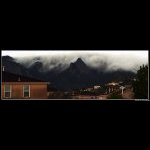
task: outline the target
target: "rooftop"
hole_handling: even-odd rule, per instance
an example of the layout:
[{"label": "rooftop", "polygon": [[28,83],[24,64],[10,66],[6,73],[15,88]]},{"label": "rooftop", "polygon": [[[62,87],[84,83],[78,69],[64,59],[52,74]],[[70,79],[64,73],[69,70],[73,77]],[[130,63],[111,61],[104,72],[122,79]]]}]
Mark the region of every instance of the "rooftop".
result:
[{"label": "rooftop", "polygon": [[116,82],[112,82],[105,85],[110,86],[116,86],[120,84]]},{"label": "rooftop", "polygon": [[27,77],[20,75],[15,74],[4,71],[2,71],[2,82],[45,82],[47,81],[40,80],[35,78]]}]

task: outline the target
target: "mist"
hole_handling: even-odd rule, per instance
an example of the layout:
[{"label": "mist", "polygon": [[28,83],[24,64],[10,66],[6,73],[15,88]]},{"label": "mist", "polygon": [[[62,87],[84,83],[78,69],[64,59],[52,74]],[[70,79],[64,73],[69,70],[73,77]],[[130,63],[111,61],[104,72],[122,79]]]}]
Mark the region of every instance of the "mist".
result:
[{"label": "mist", "polygon": [[[10,52],[6,54],[16,59],[16,61],[22,64],[26,67],[28,68],[32,66],[35,62],[42,62],[43,66],[43,71],[47,71],[51,70],[55,68],[59,69],[60,71],[65,69],[69,66],[71,62],[75,62],[78,58],[80,58],[89,66],[96,69],[101,70],[102,68],[108,71],[119,70],[117,69],[127,70],[135,72],[139,67],[140,66],[144,64],[148,64],[148,51],[59,51],[47,51],[44,56],[44,54],[36,51],[36,55],[30,53],[30,51],[26,51],[26,53],[18,55],[14,53],[13,56]],[[7,55],[5,54],[7,53],[2,51],[2,56]]]}]

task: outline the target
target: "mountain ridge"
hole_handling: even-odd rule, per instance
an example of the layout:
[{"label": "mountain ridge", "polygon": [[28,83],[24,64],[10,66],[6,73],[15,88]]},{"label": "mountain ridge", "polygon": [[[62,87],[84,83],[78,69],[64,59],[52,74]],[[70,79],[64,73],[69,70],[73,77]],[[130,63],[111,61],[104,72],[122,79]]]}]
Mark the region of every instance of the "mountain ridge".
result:
[{"label": "mountain ridge", "polygon": [[51,70],[48,70],[44,72],[41,71],[43,64],[40,60],[40,58],[28,68],[26,68],[21,64],[15,61],[15,59],[10,57],[4,57],[3,55],[2,59],[2,63],[7,71],[14,73],[22,74],[31,77],[35,77],[41,79],[45,79],[50,82],[51,82],[51,86],[57,89],[64,90],[69,90],[76,89],[84,87],[91,86],[95,84],[104,84],[111,81],[112,80],[116,79],[121,80],[133,77],[134,75],[135,74],[130,71],[121,70],[106,72],[104,67],[99,71],[95,68],[93,68],[89,66],[80,58],[78,58],[75,62],[71,62],[69,66],[69,67],[64,70],[60,71],[59,66],[58,68],[56,67]]}]

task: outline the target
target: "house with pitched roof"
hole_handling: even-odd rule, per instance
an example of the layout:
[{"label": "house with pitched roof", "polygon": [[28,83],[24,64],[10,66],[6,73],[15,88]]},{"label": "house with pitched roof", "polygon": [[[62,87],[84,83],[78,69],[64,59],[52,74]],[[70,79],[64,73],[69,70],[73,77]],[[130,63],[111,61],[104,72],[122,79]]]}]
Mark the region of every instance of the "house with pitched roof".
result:
[{"label": "house with pitched roof", "polygon": [[3,67],[2,74],[1,91],[1,95],[2,99],[46,99],[48,98],[47,91],[47,84],[48,86],[49,82],[44,81],[33,78],[23,76],[7,72],[6,72]]}]

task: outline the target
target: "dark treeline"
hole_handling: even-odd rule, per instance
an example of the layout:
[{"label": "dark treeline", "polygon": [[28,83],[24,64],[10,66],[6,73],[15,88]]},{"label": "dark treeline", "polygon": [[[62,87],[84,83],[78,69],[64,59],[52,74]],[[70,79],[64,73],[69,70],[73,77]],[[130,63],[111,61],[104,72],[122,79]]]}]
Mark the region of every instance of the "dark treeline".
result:
[{"label": "dark treeline", "polygon": [[139,70],[137,72],[135,80],[133,82],[133,89],[135,96],[135,98],[140,99],[148,99],[148,65],[145,65],[141,66]]}]

